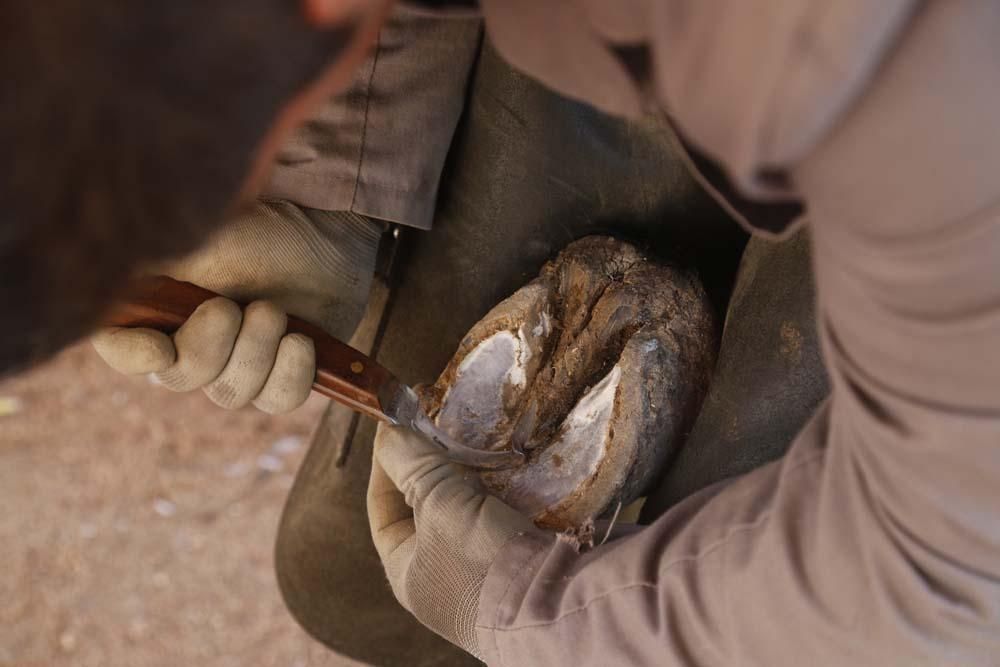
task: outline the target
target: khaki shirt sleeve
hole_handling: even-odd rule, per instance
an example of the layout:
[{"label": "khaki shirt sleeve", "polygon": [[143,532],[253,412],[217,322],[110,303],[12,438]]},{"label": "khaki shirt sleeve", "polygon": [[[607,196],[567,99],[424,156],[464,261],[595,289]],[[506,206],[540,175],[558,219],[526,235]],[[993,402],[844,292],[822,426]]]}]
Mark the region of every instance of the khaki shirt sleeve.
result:
[{"label": "khaki shirt sleeve", "polygon": [[1000,8],[992,2],[929,2],[913,18],[863,94],[804,158],[788,165],[791,180],[807,200],[813,235],[819,323],[833,393],[781,461],[687,499],[646,529],[580,555],[566,540],[527,536],[506,546],[494,563],[480,598],[477,633],[486,660],[493,665],[615,665],[994,664],[1000,652],[1000,178],[1000,133],[995,129],[1000,103],[999,43]]},{"label": "khaki shirt sleeve", "polygon": [[331,99],[297,130],[278,154],[265,194],[269,198],[286,199],[300,206],[330,211],[347,211],[423,229],[431,228],[444,163],[465,104],[467,87],[481,43],[481,20],[467,13],[438,16],[400,4],[380,32],[377,42],[346,90]]}]

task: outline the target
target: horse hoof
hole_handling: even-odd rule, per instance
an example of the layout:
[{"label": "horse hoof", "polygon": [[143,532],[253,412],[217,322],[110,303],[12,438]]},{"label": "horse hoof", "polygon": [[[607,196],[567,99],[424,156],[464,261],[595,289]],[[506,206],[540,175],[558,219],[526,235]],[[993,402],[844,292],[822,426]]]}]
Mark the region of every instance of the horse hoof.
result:
[{"label": "horse hoof", "polygon": [[498,305],[471,329],[437,382],[424,393],[426,406],[439,427],[469,446],[487,449],[523,448],[528,462],[515,469],[484,472],[480,476],[491,492],[534,519],[538,525],[560,530],[578,527],[621,503],[626,505],[642,495],[661,472],[689,428],[707,388],[718,342],[712,308],[698,279],[687,270],[650,261],[629,243],[606,237],[588,237],[570,244],[559,256],[545,265],[537,278]]}]

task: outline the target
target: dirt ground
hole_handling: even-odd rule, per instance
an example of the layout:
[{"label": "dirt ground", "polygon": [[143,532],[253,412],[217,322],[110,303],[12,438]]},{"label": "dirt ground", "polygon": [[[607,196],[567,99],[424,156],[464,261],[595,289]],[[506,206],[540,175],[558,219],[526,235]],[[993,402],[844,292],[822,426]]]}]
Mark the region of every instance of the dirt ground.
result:
[{"label": "dirt ground", "polygon": [[318,395],[293,414],[273,418],[251,409],[231,413],[215,407],[199,392],[179,396],[155,386],[145,377],[123,378],[104,366],[87,344],[68,350],[43,368],[0,384],[0,549],[0,665],[149,666],[204,665],[212,667],[235,666],[338,667],[357,664],[332,654],[301,631],[284,607],[273,575],[272,548],[283,501],[325,403]]}]

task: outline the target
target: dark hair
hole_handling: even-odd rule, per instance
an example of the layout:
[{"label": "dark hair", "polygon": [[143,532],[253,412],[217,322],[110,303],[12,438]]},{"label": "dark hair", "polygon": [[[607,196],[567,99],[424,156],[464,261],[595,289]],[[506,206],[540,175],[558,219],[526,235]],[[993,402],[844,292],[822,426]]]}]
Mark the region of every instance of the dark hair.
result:
[{"label": "dark hair", "polygon": [[138,264],[188,252],[221,222],[251,168],[254,153],[282,106],[317,76],[349,40],[353,26],[326,32],[312,27],[302,18],[300,3],[289,0],[4,0],[0,5],[0,146],[4,150],[0,173],[0,375],[41,360],[89,331]]}]

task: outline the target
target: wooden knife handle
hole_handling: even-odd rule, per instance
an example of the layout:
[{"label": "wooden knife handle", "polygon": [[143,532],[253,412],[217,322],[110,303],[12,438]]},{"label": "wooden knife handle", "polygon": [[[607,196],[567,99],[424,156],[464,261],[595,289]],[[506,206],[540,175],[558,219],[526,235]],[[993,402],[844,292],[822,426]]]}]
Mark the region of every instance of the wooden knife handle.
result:
[{"label": "wooden knife handle", "polygon": [[[391,396],[398,382],[394,376],[367,356],[328,334],[318,327],[289,315],[286,332],[304,334],[312,339],[315,347],[317,372],[313,386],[314,390],[357,411],[385,421],[392,421],[385,413],[381,397]],[[143,327],[173,333],[184,323],[202,302],[220,295],[204,288],[164,276],[139,278],[131,287],[129,296],[103,322],[104,326]]]}]

